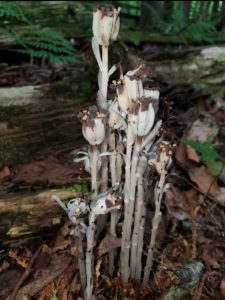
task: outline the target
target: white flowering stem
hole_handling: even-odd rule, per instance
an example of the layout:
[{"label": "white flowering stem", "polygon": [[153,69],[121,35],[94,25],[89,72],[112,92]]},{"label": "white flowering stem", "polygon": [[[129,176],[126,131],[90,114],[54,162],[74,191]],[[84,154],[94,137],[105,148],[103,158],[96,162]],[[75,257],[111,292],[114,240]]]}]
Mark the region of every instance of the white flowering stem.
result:
[{"label": "white flowering stem", "polygon": [[156,237],[158,228],[161,220],[161,216],[162,214],[160,210],[161,208],[161,203],[164,191],[165,179],[166,172],[165,169],[164,169],[160,176],[159,182],[156,185],[155,192],[154,190],[155,211],[154,216],[152,221],[152,225],[151,238],[148,250],[146,265],[144,271],[143,284],[147,283],[149,279],[150,274],[152,267],[154,250],[156,242]]},{"label": "white flowering stem", "polygon": [[131,174],[130,173],[131,162],[132,146],[132,130],[130,125],[128,122],[127,135],[126,160],[125,163],[126,163],[125,170],[125,175],[124,196],[124,203],[125,207],[124,214],[123,229],[122,233],[121,252],[120,260],[121,264],[121,274],[122,280],[123,282],[127,282],[129,277],[129,248],[127,248],[126,239],[127,226],[127,222],[129,217],[129,202],[130,178]]},{"label": "white flowering stem", "polygon": [[[114,188],[116,184],[117,180],[116,175],[116,152],[114,149],[114,153],[110,156],[110,164],[111,174],[112,188]],[[116,232],[117,216],[118,214],[116,210],[111,212],[110,229],[110,234],[115,237],[116,237]],[[113,277],[115,259],[116,251],[114,248],[109,254],[109,274]]]},{"label": "white flowering stem", "polygon": [[91,177],[92,185],[91,183],[92,195],[93,199],[97,196],[98,192],[97,175],[97,159],[98,161],[97,152],[97,147],[95,144],[93,147],[92,145],[92,149],[91,164]]},{"label": "white flowering stem", "polygon": [[145,202],[142,208],[142,214],[140,223],[139,228],[138,242],[137,255],[136,263],[135,278],[139,280],[141,279],[142,271],[142,257],[144,241],[144,227],[145,223],[146,209],[146,205]]},{"label": "white flowering stem", "polygon": [[93,249],[94,245],[95,225],[95,219],[96,219],[94,214],[90,212],[89,217],[89,225],[86,232],[87,247],[86,252],[86,271],[87,281],[85,297],[86,300],[90,300],[92,299],[93,291],[94,271],[94,262]]},{"label": "white flowering stem", "polygon": [[[108,46],[104,46],[103,44],[102,49],[102,62],[103,66],[102,75],[102,94],[104,98],[105,103],[107,100],[108,82]],[[103,108],[107,108],[107,104],[103,106],[105,107]]]},{"label": "white flowering stem", "polygon": [[144,197],[143,182],[143,178],[142,176],[138,178],[137,183],[137,199],[136,203],[135,214],[134,227],[132,236],[131,253],[131,278],[134,278],[135,276],[137,264],[137,250],[140,245],[138,245],[139,235],[139,231],[142,214],[144,202]]}]

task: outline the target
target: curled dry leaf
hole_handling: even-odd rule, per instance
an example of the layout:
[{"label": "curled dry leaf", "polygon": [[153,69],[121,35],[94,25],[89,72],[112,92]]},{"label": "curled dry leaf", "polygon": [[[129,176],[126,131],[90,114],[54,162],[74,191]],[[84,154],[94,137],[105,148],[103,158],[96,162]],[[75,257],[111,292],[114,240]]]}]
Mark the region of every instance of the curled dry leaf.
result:
[{"label": "curled dry leaf", "polygon": [[196,183],[200,190],[205,194],[207,194],[207,193],[213,196],[215,196],[219,194],[220,193],[220,189],[216,180],[214,176],[212,176],[206,167],[202,165],[203,166],[191,168],[188,172],[190,177],[192,181]]},{"label": "curled dry leaf", "polygon": [[177,219],[180,220],[188,219],[193,220],[195,219],[195,215],[197,210],[200,205],[200,201],[201,201],[199,193],[193,189],[191,189],[187,191],[182,191],[177,188],[178,187],[172,186],[170,190],[166,193],[165,202],[165,203],[170,214]]},{"label": "curled dry leaf", "polygon": [[108,234],[101,242],[99,246],[97,251],[98,255],[98,257],[100,257],[114,249],[120,247],[121,245],[121,239]]}]

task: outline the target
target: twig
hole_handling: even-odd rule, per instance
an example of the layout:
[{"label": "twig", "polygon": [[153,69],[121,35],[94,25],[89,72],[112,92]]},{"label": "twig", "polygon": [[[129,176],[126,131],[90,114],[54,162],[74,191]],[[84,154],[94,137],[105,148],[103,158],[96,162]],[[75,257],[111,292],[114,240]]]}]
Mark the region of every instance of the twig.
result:
[{"label": "twig", "polygon": [[26,279],[32,271],[32,267],[35,260],[39,254],[42,248],[42,244],[36,251],[30,261],[29,264],[24,273],[16,285],[16,286],[13,293],[12,294],[9,298],[8,300],[14,300],[20,288]]}]

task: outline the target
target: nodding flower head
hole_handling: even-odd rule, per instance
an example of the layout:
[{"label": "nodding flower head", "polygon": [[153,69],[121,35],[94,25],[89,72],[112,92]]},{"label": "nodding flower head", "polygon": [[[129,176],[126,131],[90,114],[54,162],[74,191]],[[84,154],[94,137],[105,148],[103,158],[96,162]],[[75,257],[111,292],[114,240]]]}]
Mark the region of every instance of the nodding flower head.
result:
[{"label": "nodding flower head", "polygon": [[143,81],[148,79],[151,77],[151,73],[150,69],[143,64],[134,70],[130,71],[128,71],[124,77],[124,80],[126,87],[128,98],[131,100],[136,100],[140,97],[144,97]]},{"label": "nodding flower head", "polygon": [[91,106],[88,110],[81,111],[78,116],[82,123],[82,131],[83,135],[90,145],[95,146],[93,145],[98,145],[102,143],[105,137],[105,127],[106,111],[102,109],[99,109],[95,106]]},{"label": "nodding flower head", "polygon": [[124,129],[126,127],[126,123],[122,116],[120,112],[119,113],[118,103],[117,101],[113,101],[109,106],[109,118],[108,122],[110,127],[113,129]]},{"label": "nodding flower head", "polygon": [[155,118],[155,114],[153,106],[154,99],[144,98],[140,98],[136,101],[135,101],[131,109],[129,114],[128,121],[130,125],[135,136],[139,136],[142,137],[148,134],[152,127],[154,123]]},{"label": "nodding flower head", "polygon": [[96,199],[93,200],[91,204],[91,211],[96,215],[100,215],[109,213],[111,211],[117,210],[121,208],[121,206],[123,203],[123,198],[121,194],[117,192],[113,191],[107,191],[109,192],[99,194]]},{"label": "nodding flower head", "polygon": [[172,162],[172,156],[175,150],[176,146],[176,144],[172,144],[167,141],[164,141],[157,144],[155,152],[149,154],[152,155],[148,161],[148,163],[149,165],[155,167],[156,170],[159,175],[166,172],[167,168],[168,169]]},{"label": "nodding flower head", "polygon": [[118,103],[121,111],[126,115],[131,104],[131,100],[128,97],[127,89],[126,88],[125,81],[121,79],[117,80],[113,80],[112,83],[111,87],[115,87],[116,89]]},{"label": "nodding flower head", "polygon": [[99,7],[94,10],[93,15],[93,24],[92,28],[93,30],[93,34],[97,41],[99,45],[107,46],[109,45],[111,41],[115,41],[117,38],[119,30],[120,22],[119,14],[120,12],[120,8],[111,8]]}]

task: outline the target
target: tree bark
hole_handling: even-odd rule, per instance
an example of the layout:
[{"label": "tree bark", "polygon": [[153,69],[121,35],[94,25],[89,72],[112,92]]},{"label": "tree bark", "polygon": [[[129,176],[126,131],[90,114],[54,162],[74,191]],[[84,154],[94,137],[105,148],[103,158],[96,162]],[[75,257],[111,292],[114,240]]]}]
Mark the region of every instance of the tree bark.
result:
[{"label": "tree bark", "polygon": [[61,199],[66,201],[70,199],[74,196],[74,192],[69,191],[65,191],[65,189],[57,190],[49,190],[33,193],[13,193],[1,196],[0,207],[0,216],[1,220],[0,227],[0,234],[1,246],[18,246],[26,244],[28,241],[42,237],[48,236],[57,231],[62,224],[63,220],[67,220],[67,215],[58,204],[51,199],[52,195],[58,195]]}]

